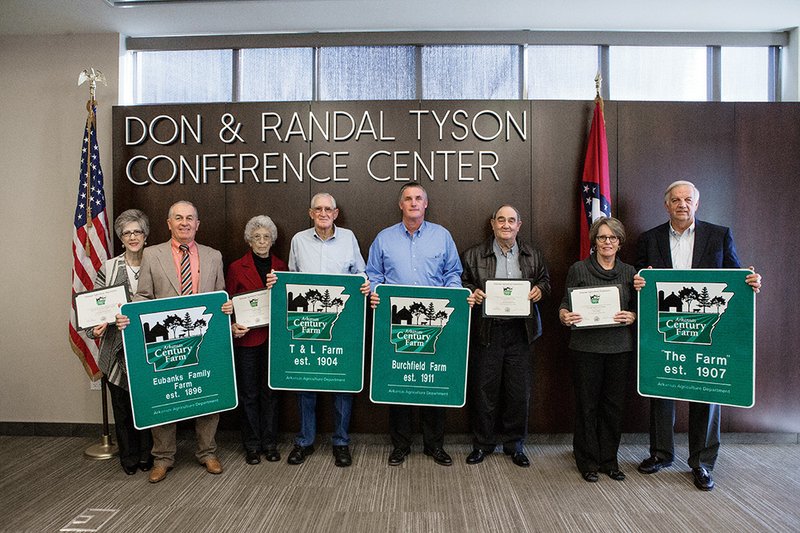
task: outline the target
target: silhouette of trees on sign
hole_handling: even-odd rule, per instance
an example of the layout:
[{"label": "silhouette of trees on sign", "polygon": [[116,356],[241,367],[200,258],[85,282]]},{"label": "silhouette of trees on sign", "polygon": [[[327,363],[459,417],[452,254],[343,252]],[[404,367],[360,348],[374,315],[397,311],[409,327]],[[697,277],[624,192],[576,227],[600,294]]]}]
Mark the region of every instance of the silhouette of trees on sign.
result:
[{"label": "silhouette of trees on sign", "polygon": [[172,331],[172,339],[177,337],[176,331],[178,327],[182,327],[182,319],[177,315],[168,315],[165,319],[163,325]]},{"label": "silhouette of trees on sign", "polygon": [[305,299],[311,307],[311,312],[323,311],[327,312],[331,307],[335,307],[337,314],[340,307],[344,305],[344,300],[339,297],[332,297],[329,289],[325,289],[323,293],[316,289],[309,289],[304,295]]},{"label": "silhouette of trees on sign", "polygon": [[696,290],[692,287],[685,287],[679,291],[678,296],[682,301],[686,302],[688,311],[691,311],[691,306],[692,302],[697,300],[699,296]]},{"label": "silhouette of trees on sign", "polygon": [[692,312],[692,302],[696,303],[695,311],[705,313],[709,307],[715,306],[717,314],[720,314],[720,308],[728,302],[722,295],[711,297],[707,287],[703,287],[699,293],[694,287],[685,287],[678,292],[678,297],[687,304],[687,311]]},{"label": "silhouette of trees on sign", "polygon": [[443,310],[437,310],[434,305],[434,302],[430,302],[427,306],[422,302],[413,302],[408,308],[409,312],[416,318],[416,325],[420,325],[421,318],[425,317],[426,321],[421,324],[432,324],[437,320],[439,321],[439,325],[441,325],[443,320],[448,318],[447,312]]}]

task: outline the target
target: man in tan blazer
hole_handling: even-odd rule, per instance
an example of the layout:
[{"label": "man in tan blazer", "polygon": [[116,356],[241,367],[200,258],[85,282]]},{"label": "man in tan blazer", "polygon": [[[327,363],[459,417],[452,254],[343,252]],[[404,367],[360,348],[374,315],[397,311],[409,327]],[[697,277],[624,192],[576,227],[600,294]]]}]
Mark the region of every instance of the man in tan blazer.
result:
[{"label": "man in tan blazer", "polygon": [[[144,249],[137,292],[133,299],[137,301],[224,290],[225,283],[221,253],[215,249],[196,243],[195,238],[200,222],[195,206],[187,201],[178,201],[170,207],[167,222],[171,235],[170,241]],[[173,466],[176,449],[176,423],[171,423],[151,428],[154,443],[152,451],[155,461],[148,480],[152,483],[156,483],[164,479]],[[218,413],[195,418],[195,430],[197,442],[196,458],[212,474],[222,474],[223,468],[217,456],[215,436],[219,418]],[[124,328],[130,320],[123,315],[117,315],[117,327]],[[228,302],[221,308],[227,315],[232,313],[232,304]],[[188,261],[183,257],[188,254]]]}]

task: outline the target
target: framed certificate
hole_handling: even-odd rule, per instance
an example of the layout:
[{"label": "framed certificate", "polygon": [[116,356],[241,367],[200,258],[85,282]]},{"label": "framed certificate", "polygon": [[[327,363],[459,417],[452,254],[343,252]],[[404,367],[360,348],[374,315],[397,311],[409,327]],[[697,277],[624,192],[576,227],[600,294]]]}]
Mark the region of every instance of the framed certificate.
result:
[{"label": "framed certificate", "polygon": [[265,288],[239,294],[231,298],[234,310],[235,322],[247,328],[254,328],[265,327],[269,325],[270,317],[270,291]]},{"label": "framed certificate", "polygon": [[581,315],[582,321],[572,325],[572,329],[582,329],[602,327],[616,327],[625,325],[614,321],[614,315],[621,311],[620,285],[606,285],[602,286],[572,288],[568,288],[572,311]]},{"label": "framed certificate", "polygon": [[119,312],[119,308],[130,300],[126,284],[119,284],[81,293],[74,295],[74,305],[78,328],[85,329],[105,323],[111,323],[115,321],[115,317]]},{"label": "framed certificate", "polygon": [[531,281],[526,279],[488,279],[484,291],[486,295],[483,307],[483,317],[507,318],[530,317],[532,313],[532,306],[528,296],[531,289]]}]

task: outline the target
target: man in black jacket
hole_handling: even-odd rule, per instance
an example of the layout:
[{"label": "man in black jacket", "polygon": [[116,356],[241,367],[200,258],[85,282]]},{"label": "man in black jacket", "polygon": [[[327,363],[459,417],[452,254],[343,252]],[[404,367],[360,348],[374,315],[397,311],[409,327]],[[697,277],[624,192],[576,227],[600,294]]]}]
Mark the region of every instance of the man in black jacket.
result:
[{"label": "man in black jacket", "polygon": [[[641,234],[638,243],[637,268],[739,268],[740,265],[730,229],[698,220],[694,217],[699,204],[699,190],[689,181],[676,181],[669,185],[665,193],[665,207],[669,215],[670,221]],[[720,444],[720,405],[689,402],[689,453],[688,464],[692,470],[695,487],[708,492],[715,487],[711,474],[717,458]],[[674,457],[674,437],[675,405],[674,400],[652,399],[650,410],[650,456],[643,461],[638,468],[641,473],[650,474],[672,465]],[[761,276],[754,273],[747,276],[746,281],[757,293],[761,285]],[[644,279],[637,275],[634,279],[634,286],[638,291],[645,285]]]},{"label": "man in black jacket", "polygon": [[487,318],[482,316],[480,306],[473,306],[473,324],[476,328],[471,347],[471,423],[473,434],[473,450],[466,459],[467,464],[477,464],[494,451],[496,444],[494,428],[497,420],[501,421],[503,449],[516,466],[528,467],[530,462],[523,449],[527,429],[532,367],[532,342],[541,335],[541,320],[536,302],[550,293],[550,281],[541,251],[516,239],[522,223],[519,211],[511,205],[503,205],[492,215],[491,224],[494,234],[492,238],[467,250],[462,257],[462,284],[473,292],[469,298],[471,304],[482,304],[486,297],[486,280],[495,278],[531,280],[531,288],[527,296],[532,308],[528,318]]}]

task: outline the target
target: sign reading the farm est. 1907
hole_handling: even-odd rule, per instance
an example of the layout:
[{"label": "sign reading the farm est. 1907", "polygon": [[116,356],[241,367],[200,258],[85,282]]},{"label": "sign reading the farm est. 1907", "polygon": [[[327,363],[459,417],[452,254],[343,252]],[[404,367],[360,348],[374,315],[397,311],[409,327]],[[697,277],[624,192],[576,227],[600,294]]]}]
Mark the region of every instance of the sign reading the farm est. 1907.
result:
[{"label": "sign reading the farm est. 1907", "polygon": [[359,392],[363,389],[364,343],[366,300],[359,290],[365,279],[359,275],[317,274],[293,272],[278,272],[277,281],[271,290],[269,354],[269,386],[274,389],[312,391]]},{"label": "sign reading the farm est. 1907", "polygon": [[470,313],[470,309],[466,299],[470,294],[469,289],[380,285],[375,289],[381,299],[374,315],[370,399],[375,403],[460,407],[465,404]]},{"label": "sign reading the farm est. 1907", "polygon": [[743,269],[647,269],[640,272],[647,284],[639,293],[639,349],[638,386],[640,395],[746,407],[754,406],[755,362],[755,294],[744,278],[751,272]]},{"label": "sign reading the farm est. 1907", "polygon": [[237,399],[230,320],[220,309],[229,296],[223,291],[195,295],[142,301],[123,305],[120,312],[130,318],[130,324],[123,331],[123,336],[135,427],[142,429],[235,408]]}]

